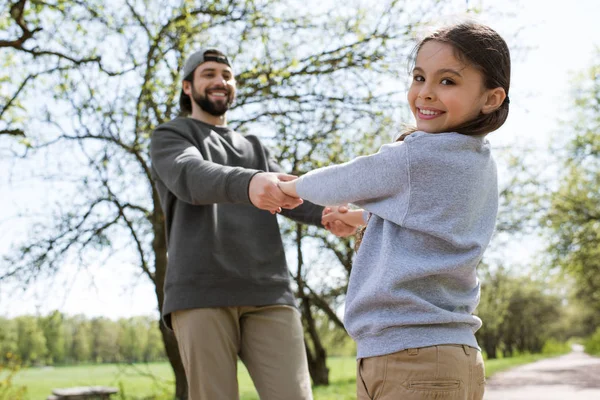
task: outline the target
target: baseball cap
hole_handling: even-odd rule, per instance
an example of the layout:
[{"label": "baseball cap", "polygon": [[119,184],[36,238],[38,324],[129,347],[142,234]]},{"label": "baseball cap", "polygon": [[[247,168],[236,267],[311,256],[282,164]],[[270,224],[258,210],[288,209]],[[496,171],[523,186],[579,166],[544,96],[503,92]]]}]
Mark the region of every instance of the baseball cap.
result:
[{"label": "baseball cap", "polygon": [[202,49],[193,53],[193,54],[189,56],[184,65],[183,72],[183,79],[186,80],[200,64],[208,61],[212,61],[228,65],[230,67],[232,67],[228,59],[223,52],[213,48],[209,48],[205,49]]}]

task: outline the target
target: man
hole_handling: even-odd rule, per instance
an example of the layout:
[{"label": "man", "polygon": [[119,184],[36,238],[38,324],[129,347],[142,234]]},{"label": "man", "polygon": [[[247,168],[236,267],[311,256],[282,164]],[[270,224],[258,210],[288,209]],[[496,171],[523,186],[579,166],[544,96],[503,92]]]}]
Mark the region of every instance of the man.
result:
[{"label": "man", "polygon": [[[150,151],[154,178],[166,219],[168,258],[163,319],[174,331],[186,372],[191,400],[229,400],[238,398],[237,356],[245,363],[262,400],[301,400],[312,399],[300,314],[296,308],[278,225],[276,212],[303,223],[321,225],[322,207],[287,196],[277,187],[277,181],[295,179],[290,175],[284,174],[257,137],[240,135],[227,127],[226,113],[235,99],[235,78],[229,59],[219,50],[207,49],[192,54],[184,65],[180,103],[182,112],[190,117],[179,117],[158,127],[152,135]],[[352,227],[339,223],[328,228],[337,235],[347,235],[353,232]]]}]

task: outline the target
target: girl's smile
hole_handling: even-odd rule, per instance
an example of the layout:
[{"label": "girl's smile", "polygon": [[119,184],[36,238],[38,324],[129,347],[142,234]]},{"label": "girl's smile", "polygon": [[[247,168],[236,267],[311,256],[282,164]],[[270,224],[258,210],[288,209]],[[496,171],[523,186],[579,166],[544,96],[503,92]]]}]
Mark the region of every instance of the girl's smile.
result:
[{"label": "girl's smile", "polygon": [[423,119],[433,119],[443,114],[443,111],[438,110],[429,108],[417,108],[418,112],[418,118]]}]

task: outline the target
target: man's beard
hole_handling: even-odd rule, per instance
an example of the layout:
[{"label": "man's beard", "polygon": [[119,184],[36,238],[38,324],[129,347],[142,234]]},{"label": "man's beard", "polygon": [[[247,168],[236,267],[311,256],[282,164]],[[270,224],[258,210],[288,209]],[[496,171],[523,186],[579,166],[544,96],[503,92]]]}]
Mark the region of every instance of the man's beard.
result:
[{"label": "man's beard", "polygon": [[230,92],[228,90],[227,93],[226,102],[220,102],[216,103],[211,101],[206,93],[203,95],[198,92],[192,87],[192,98],[195,103],[204,111],[214,116],[223,116],[228,110],[231,104]]}]

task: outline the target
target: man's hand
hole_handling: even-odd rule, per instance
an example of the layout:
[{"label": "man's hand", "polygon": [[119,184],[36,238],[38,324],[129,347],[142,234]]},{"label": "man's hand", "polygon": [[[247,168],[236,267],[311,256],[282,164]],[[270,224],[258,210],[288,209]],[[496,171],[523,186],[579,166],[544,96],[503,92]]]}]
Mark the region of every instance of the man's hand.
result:
[{"label": "man's hand", "polygon": [[[338,237],[346,237],[351,235],[356,232],[356,228],[343,222],[339,220],[328,222],[322,221],[324,227],[333,234]],[[323,211],[322,216],[323,217],[336,212],[343,213],[348,213],[348,206],[340,206],[338,207],[325,207]]]},{"label": "man's hand", "polygon": [[292,175],[277,173],[262,172],[253,176],[249,185],[249,197],[252,204],[257,208],[269,211],[273,214],[280,212],[282,208],[292,209],[303,203],[302,199],[292,197],[284,194],[278,186],[278,181],[289,181],[297,178]]}]

